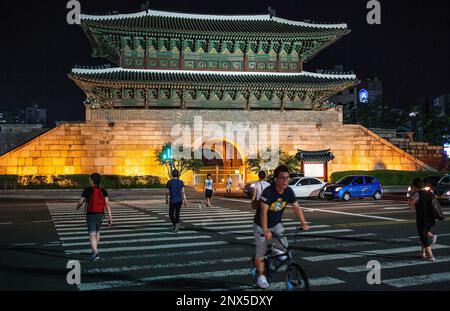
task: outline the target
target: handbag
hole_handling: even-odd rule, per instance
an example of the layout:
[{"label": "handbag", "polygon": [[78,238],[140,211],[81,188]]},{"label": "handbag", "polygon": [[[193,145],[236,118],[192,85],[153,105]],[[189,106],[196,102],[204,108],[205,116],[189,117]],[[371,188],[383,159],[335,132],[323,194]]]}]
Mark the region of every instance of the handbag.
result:
[{"label": "handbag", "polygon": [[434,218],[440,221],[443,221],[445,218],[442,208],[440,204],[434,195],[433,194],[432,201],[432,209]]}]

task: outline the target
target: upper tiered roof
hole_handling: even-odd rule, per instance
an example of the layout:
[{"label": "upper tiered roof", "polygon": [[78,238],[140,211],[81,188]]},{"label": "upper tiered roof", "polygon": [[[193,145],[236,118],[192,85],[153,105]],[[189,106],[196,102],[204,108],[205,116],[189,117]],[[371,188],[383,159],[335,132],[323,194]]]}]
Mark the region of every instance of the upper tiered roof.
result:
[{"label": "upper tiered roof", "polygon": [[271,33],[276,34],[314,35],[325,34],[344,34],[348,32],[347,24],[318,24],[295,21],[280,18],[267,15],[215,15],[193,14],[178,13],[152,10],[142,12],[133,14],[123,14],[98,16],[94,15],[82,15],[81,18],[83,26],[114,30],[139,31],[144,32],[152,30],[190,33],[194,32],[229,33],[241,35],[249,35],[253,36],[259,34],[266,35]]}]

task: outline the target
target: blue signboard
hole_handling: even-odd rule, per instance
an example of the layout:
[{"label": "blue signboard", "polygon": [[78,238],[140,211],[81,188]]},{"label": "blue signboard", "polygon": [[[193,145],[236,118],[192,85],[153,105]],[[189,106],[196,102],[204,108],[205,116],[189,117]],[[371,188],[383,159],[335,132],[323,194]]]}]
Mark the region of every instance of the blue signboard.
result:
[{"label": "blue signboard", "polygon": [[449,157],[450,159],[450,143],[445,143],[444,146],[444,150],[447,155],[447,157]]},{"label": "blue signboard", "polygon": [[363,89],[361,89],[359,93],[359,99],[360,103],[368,103],[369,101],[369,94],[367,90]]}]

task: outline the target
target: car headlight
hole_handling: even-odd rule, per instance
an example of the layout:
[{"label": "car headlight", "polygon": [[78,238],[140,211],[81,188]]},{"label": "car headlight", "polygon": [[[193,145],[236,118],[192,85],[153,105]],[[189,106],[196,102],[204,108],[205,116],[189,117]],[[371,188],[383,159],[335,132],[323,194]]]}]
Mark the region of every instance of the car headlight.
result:
[{"label": "car headlight", "polygon": [[423,188],[427,191],[431,191],[429,190],[432,188],[428,187]]},{"label": "car headlight", "polygon": [[410,192],[412,190],[411,186],[409,186],[407,191]]},{"label": "car headlight", "polygon": [[447,195],[449,195],[450,197],[450,191],[448,191],[444,194]]},{"label": "car headlight", "polygon": [[342,188],[343,187],[338,187],[334,190],[337,192],[341,190]]}]

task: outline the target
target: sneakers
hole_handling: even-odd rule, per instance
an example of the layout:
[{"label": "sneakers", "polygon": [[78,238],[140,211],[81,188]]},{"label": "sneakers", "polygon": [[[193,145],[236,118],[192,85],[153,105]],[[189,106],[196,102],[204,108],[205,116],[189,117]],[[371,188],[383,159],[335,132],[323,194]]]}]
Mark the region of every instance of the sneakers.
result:
[{"label": "sneakers", "polygon": [[437,238],[438,237],[435,233],[432,237],[432,243],[433,245],[436,244]]},{"label": "sneakers", "polygon": [[256,283],[258,287],[262,289],[266,289],[269,288],[269,284],[265,275],[260,275],[257,277],[257,281]]},{"label": "sneakers", "polygon": [[174,227],[174,232],[177,233],[179,232],[179,229],[180,225],[178,224],[177,223]]},{"label": "sneakers", "polygon": [[98,253],[92,253],[92,254],[89,259],[91,261],[96,261],[100,259],[100,257]]}]

